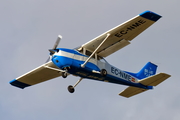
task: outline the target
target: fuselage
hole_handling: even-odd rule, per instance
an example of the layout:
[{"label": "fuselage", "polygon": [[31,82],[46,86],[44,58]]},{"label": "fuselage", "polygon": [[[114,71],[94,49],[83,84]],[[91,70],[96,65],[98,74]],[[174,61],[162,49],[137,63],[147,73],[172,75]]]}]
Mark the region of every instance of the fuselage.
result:
[{"label": "fuselage", "polygon": [[[79,77],[86,78],[101,81],[102,81],[119,84],[144,88],[146,89],[147,86],[141,85],[143,84],[138,83],[138,79],[134,76],[131,75],[126,72],[119,69],[109,64],[106,60],[101,57],[97,56],[90,59],[89,62],[84,66],[86,67],[81,67],[82,64],[87,60],[89,56],[83,54],[74,49],[70,49],[60,48],[56,50],[57,51],[53,54],[52,59],[53,63],[60,69],[69,68],[67,72],[76,76],[81,76]],[[107,75],[105,76],[103,76],[97,72],[99,72],[103,69],[104,69],[107,71]],[[98,71],[96,72],[92,72],[94,71]]]}]

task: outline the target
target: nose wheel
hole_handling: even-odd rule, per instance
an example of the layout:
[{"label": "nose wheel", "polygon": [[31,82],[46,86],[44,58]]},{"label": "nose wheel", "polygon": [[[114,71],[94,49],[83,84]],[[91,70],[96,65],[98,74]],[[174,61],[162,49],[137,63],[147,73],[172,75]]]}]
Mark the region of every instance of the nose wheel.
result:
[{"label": "nose wheel", "polygon": [[70,68],[71,67],[66,67],[62,69],[66,72],[62,72],[62,77],[65,78],[69,75],[68,74],[67,72]]},{"label": "nose wheel", "polygon": [[62,75],[63,78],[66,78],[67,76],[67,72],[63,72]]},{"label": "nose wheel", "polygon": [[75,89],[76,86],[80,83],[83,78],[80,78],[76,83],[74,86],[70,85],[67,87],[69,88],[67,88],[70,93],[74,93]]}]

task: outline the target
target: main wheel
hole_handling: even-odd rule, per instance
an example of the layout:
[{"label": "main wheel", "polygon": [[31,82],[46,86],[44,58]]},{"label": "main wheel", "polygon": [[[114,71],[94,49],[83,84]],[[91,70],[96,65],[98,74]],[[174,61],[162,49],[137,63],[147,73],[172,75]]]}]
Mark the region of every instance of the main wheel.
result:
[{"label": "main wheel", "polygon": [[62,77],[65,78],[67,77],[67,72],[62,72]]},{"label": "main wheel", "polygon": [[75,90],[73,86],[69,85],[71,86],[68,86],[68,90],[70,93],[74,93]]},{"label": "main wheel", "polygon": [[101,75],[104,76],[108,75],[107,74],[107,71],[104,69],[101,70]]}]

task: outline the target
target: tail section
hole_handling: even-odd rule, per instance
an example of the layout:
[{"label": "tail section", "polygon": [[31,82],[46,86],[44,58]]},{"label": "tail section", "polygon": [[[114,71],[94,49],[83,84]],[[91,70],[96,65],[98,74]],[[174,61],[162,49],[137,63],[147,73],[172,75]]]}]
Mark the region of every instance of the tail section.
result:
[{"label": "tail section", "polygon": [[156,71],[158,66],[150,62],[148,62],[138,73],[134,73],[128,72],[126,70],[126,72],[139,79],[143,79],[156,74]]},{"label": "tail section", "polygon": [[156,74],[157,67],[158,66],[150,62],[148,62],[137,74],[136,72],[136,77],[140,79],[144,79],[145,78]]},{"label": "tail section", "polygon": [[[152,76],[139,81],[139,83],[140,83],[146,86],[156,86],[171,76],[172,75],[169,75],[165,73],[160,73]],[[126,88],[125,90],[118,94],[124,97],[128,97],[127,98],[143,92],[148,90],[149,89],[145,89],[136,87],[129,86],[131,87]]]},{"label": "tail section", "polygon": [[153,88],[153,86],[156,86],[171,76],[172,75],[165,74],[167,73],[162,73],[156,74],[157,67],[158,66],[150,62],[149,62],[137,73],[131,73],[127,72],[130,74],[142,80],[137,81],[141,84],[150,88],[145,89],[131,86],[127,88],[123,91],[120,93],[118,94],[120,95],[128,98],[129,97],[130,97],[143,92]]},{"label": "tail section", "polygon": [[137,73],[133,73],[127,72],[133,76],[137,77],[138,79],[142,79],[137,82],[140,83],[140,84],[148,87],[146,90],[146,88],[142,88],[136,87],[131,86],[127,88],[120,93],[118,94],[120,95],[128,98],[129,97],[130,97],[143,92],[153,88],[153,86],[156,86],[171,76],[171,75],[164,73],[162,73],[156,74],[157,67],[158,66],[150,62],[149,62]]},{"label": "tail section", "polygon": [[156,74],[157,67],[158,66],[150,62],[149,62],[137,73],[129,73],[132,75],[138,78],[139,79],[143,79]]},{"label": "tail section", "polygon": [[147,86],[156,86],[171,76],[171,75],[164,73],[161,73],[154,75],[139,81],[139,83],[140,83]]}]

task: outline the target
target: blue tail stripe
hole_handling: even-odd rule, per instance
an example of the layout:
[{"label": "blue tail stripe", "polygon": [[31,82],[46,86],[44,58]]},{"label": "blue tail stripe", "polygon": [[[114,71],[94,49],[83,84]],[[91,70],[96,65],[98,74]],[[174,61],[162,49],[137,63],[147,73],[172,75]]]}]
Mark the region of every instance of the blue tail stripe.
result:
[{"label": "blue tail stripe", "polygon": [[156,74],[157,67],[158,66],[150,62],[149,62],[137,73],[133,73],[125,71],[126,72],[131,75],[139,79],[144,79],[145,78]]},{"label": "blue tail stripe", "polygon": [[149,62],[135,75],[140,79],[142,79],[156,74],[157,67],[158,66],[150,62]]}]

